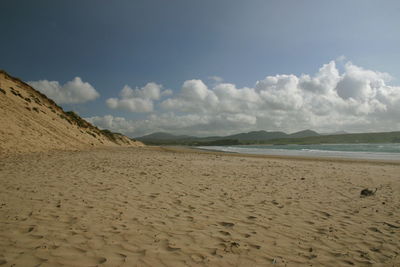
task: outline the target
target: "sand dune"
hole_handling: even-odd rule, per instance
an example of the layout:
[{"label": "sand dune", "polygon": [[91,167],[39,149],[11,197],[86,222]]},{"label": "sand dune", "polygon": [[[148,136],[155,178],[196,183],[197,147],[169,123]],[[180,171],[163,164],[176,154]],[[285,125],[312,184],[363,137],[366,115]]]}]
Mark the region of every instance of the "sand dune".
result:
[{"label": "sand dune", "polygon": [[[400,195],[399,164],[365,162],[325,161],[250,157],[217,153],[180,152],[147,147],[139,148],[102,149],[76,152],[45,152],[3,157],[0,161],[0,264],[7,266],[303,266],[400,266]],[[360,198],[360,191],[365,188],[377,188],[376,195]]]},{"label": "sand dune", "polygon": [[54,150],[68,150],[85,149],[102,146],[142,146],[142,143],[131,139],[125,136],[100,130],[87,122],[72,112],[65,112],[50,99],[20,80],[9,75],[5,71],[0,71],[0,154],[19,153]]}]

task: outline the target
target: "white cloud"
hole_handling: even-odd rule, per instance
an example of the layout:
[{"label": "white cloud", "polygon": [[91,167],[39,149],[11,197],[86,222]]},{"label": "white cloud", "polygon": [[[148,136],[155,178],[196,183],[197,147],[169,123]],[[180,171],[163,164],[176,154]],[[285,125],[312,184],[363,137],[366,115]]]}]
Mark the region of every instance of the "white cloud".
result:
[{"label": "white cloud", "polygon": [[173,94],[173,91],[169,89],[165,90],[164,89],[161,93],[161,97],[168,96]]},{"label": "white cloud", "polygon": [[263,80],[256,82],[256,88],[260,96],[263,100],[263,107],[267,109],[278,110],[298,110],[302,108],[303,104],[302,92],[299,86],[299,79],[294,75],[278,75],[276,76],[268,76]]},{"label": "white cloud", "polygon": [[127,110],[133,112],[149,112],[153,111],[153,103],[154,102],[149,99],[135,98],[125,98],[121,99],[115,98],[110,98],[106,100],[106,102],[107,106],[112,109],[118,109]]},{"label": "white cloud", "polygon": [[217,76],[210,76],[207,78],[213,81],[218,84],[219,83],[221,83],[225,80],[221,77]]},{"label": "white cloud", "polygon": [[88,83],[82,81],[80,77],[76,77],[62,86],[58,81],[49,81],[47,80],[31,81],[27,83],[37,90],[43,93],[47,96],[52,99],[58,104],[67,104],[84,103],[88,101],[96,99],[99,95],[95,88]]},{"label": "white cloud", "polygon": [[314,77],[310,77],[309,75],[301,75],[300,80],[299,86],[300,88],[314,93],[318,93],[325,94],[333,91],[341,78],[337,69],[334,61],[329,62],[329,63],[322,66]]},{"label": "white cloud", "polygon": [[136,128],[135,125],[136,124],[131,121],[129,121],[122,117],[115,117],[111,115],[106,115],[102,117],[97,116],[86,118],[84,119],[102,129],[108,129],[113,131],[114,132],[122,132],[126,134],[130,134],[135,132]]},{"label": "white cloud", "polygon": [[347,59],[345,55],[340,55],[342,56],[337,57],[335,61],[338,62],[343,62],[347,60],[345,59]]},{"label": "white cloud", "polygon": [[[184,82],[179,92],[162,100],[160,91],[142,88],[134,90],[128,88],[121,91],[121,99],[109,99],[107,103],[112,108],[124,108],[128,110],[138,110],[154,111],[144,120],[119,122],[117,129],[135,136],[156,131],[203,135],[226,134],[262,129],[269,130],[280,130],[291,132],[309,128],[324,132],[343,130],[352,132],[363,131],[383,131],[400,130],[400,87],[386,85],[391,78],[389,74],[371,70],[364,69],[349,62],[345,63],[343,73],[339,72],[333,60],[320,68],[315,75],[284,75],[268,76],[256,82],[253,87],[237,88],[235,84],[221,82],[209,87],[201,80],[189,80]],[[155,103],[159,108],[154,107],[154,100],[160,101]],[[131,124],[136,127],[130,129]]]},{"label": "white cloud", "polygon": [[171,90],[166,90],[162,91],[162,85],[151,82],[143,87],[139,89],[140,88],[133,89],[127,85],[124,86],[120,93],[120,98],[110,98],[106,100],[107,106],[112,109],[117,109],[126,110],[132,112],[152,112],[154,109],[154,101],[159,100],[163,96],[167,96],[173,93]]},{"label": "white cloud", "polygon": [[182,97],[188,100],[195,100],[193,101],[200,100],[204,100],[208,95],[210,93],[206,85],[200,80],[187,80],[189,81],[185,81],[182,87],[181,94],[182,92]]},{"label": "white cloud", "polygon": [[345,64],[345,73],[337,84],[336,89],[339,96],[345,99],[351,98],[356,99],[363,101],[374,98],[380,89],[384,91],[385,83],[391,79],[390,75],[383,73],[367,70],[349,63]]}]

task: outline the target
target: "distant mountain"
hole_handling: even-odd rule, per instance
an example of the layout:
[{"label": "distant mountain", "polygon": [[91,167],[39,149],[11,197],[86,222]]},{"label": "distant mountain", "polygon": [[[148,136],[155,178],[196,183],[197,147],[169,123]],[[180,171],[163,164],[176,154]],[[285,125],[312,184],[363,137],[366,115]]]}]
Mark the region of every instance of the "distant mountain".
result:
[{"label": "distant mountain", "polygon": [[241,141],[262,141],[269,140],[273,139],[284,138],[288,136],[286,133],[277,131],[271,132],[269,132],[261,130],[262,131],[254,131],[246,133],[241,133],[233,135],[222,137],[224,139],[235,139]]},{"label": "distant mountain", "polygon": [[245,144],[250,143],[261,143],[266,141],[275,139],[292,138],[297,138],[319,136],[317,132],[310,130],[306,130],[290,134],[285,133],[280,131],[267,131],[262,130],[258,131],[254,131],[225,136],[196,137],[192,136],[184,135],[175,135],[163,132],[158,132],[136,138],[139,140],[147,144],[151,144],[155,145],[160,144],[171,144],[194,145],[214,144],[217,145],[218,143],[225,144],[241,143]]},{"label": "distant mountain", "polygon": [[347,143],[400,143],[400,132],[367,133],[349,134],[332,134],[328,135],[324,134],[320,134],[311,130],[305,130],[289,134],[277,131],[254,131],[225,136],[197,137],[185,135],[171,135],[173,134],[159,132],[137,138],[139,140],[146,144],[155,145],[179,145],[202,146],[213,145],[217,146],[221,145],[272,144],[312,144]]},{"label": "distant mountain", "polygon": [[339,135],[348,134],[350,133],[342,130],[341,131],[337,131],[328,133],[321,133],[321,135]]},{"label": "distant mountain", "polygon": [[144,140],[142,141],[151,140],[173,140],[188,139],[192,139],[197,137],[194,137],[186,135],[175,135],[163,132],[157,132],[137,138],[139,140]]},{"label": "distant mountain", "polygon": [[314,131],[310,130],[304,130],[302,131],[296,132],[288,135],[287,138],[301,138],[306,137],[318,136],[322,135]]}]

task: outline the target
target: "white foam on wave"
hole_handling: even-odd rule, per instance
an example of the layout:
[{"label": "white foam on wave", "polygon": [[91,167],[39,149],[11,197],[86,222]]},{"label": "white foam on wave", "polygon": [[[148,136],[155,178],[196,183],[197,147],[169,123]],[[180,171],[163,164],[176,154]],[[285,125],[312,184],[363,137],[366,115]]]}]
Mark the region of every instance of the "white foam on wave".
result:
[{"label": "white foam on wave", "polygon": [[237,146],[204,146],[197,148],[208,150],[214,150],[233,153],[253,154],[266,155],[291,156],[314,157],[344,158],[357,159],[387,160],[400,161],[400,153],[375,152],[359,151],[337,151],[329,150],[307,149],[300,149],[296,150],[292,149],[279,149],[275,148],[271,149],[266,146],[265,148],[248,146],[249,147]]}]

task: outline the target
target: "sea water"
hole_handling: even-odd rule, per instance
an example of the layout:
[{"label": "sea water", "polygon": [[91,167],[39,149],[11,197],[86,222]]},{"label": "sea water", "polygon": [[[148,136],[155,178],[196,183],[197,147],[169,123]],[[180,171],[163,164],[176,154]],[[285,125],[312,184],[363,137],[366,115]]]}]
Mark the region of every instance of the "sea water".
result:
[{"label": "sea water", "polygon": [[290,156],[315,157],[342,158],[367,159],[380,160],[391,160],[400,161],[400,143],[378,143],[374,144],[370,143],[368,144],[326,144],[304,145],[296,145],[292,144],[288,145],[248,145],[226,146],[207,146],[197,147],[202,149],[213,150],[236,153],[255,154],[269,155]]}]

